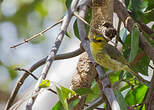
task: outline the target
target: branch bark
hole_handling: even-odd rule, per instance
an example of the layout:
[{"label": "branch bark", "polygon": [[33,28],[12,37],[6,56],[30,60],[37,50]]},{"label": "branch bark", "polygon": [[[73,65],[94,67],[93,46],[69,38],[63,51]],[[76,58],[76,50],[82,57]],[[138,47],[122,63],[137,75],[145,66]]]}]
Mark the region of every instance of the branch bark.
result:
[{"label": "branch bark", "polygon": [[151,84],[149,89],[147,95],[145,102],[145,109],[148,110],[154,110],[154,68],[153,71],[153,76],[151,80]]},{"label": "branch bark", "polygon": [[136,20],[138,21],[136,22],[140,24],[140,28],[145,32],[150,35],[152,35],[154,32],[154,30],[153,30],[150,28],[140,20]]},{"label": "branch bark", "polygon": [[[115,36],[115,29],[113,27],[113,6],[114,0],[92,0],[92,16],[91,25],[98,30],[102,32],[109,32],[105,35],[111,39]],[[120,107],[117,101],[113,91],[111,87],[110,81],[109,81],[108,77],[104,77],[106,76],[104,70],[100,67],[102,66],[97,66],[96,69],[98,73],[98,75],[103,87],[102,90],[107,99],[108,103],[109,103],[112,110],[120,110]],[[89,38],[92,39],[94,35],[95,35],[98,33],[92,30],[90,30],[89,34]]]},{"label": "branch bark", "polygon": [[[97,74],[95,69],[88,56],[87,53],[83,53],[81,56],[79,61],[78,64],[75,75],[73,77],[71,84],[71,88],[74,90],[80,88],[86,87],[90,87],[91,85],[91,83],[96,76],[96,74]],[[82,42],[83,41],[85,41],[85,37],[87,36],[86,33],[85,28],[83,23],[78,18],[77,22],[80,36]],[[80,6],[79,12],[79,16],[83,18],[85,17],[86,12],[87,8],[87,4],[89,4],[90,0],[86,0],[85,3],[85,5]],[[83,96],[82,98],[81,96],[80,102],[72,109],[75,110],[82,110],[84,106],[86,99],[87,96]],[[82,43],[81,41],[81,46],[83,47],[83,45],[88,46],[86,43]]]}]

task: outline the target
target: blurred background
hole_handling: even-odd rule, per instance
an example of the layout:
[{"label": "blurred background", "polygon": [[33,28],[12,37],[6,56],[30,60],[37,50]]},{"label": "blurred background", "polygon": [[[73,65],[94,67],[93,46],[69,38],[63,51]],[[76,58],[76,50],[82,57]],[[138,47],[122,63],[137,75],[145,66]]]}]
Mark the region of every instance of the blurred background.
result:
[{"label": "blurred background", "polygon": [[[60,24],[51,29],[41,36],[34,39],[27,43],[15,48],[9,48],[12,46],[19,43],[32,36],[36,34],[50,26],[54,24],[64,16],[67,11],[67,8],[65,4],[65,0],[4,0],[0,5],[0,110],[3,110],[6,102],[9,96],[15,85],[17,80],[24,72],[18,72],[13,69],[19,67],[26,69],[30,68],[34,63],[47,56],[49,53],[59,32]],[[51,81],[62,85],[65,87],[69,87],[70,82],[72,78],[72,76],[75,71],[79,56],[73,58],[64,60],[54,61],[47,77],[47,79]],[[67,31],[69,36],[65,36],[61,46],[58,53],[64,53],[73,51],[80,47],[80,41],[74,35],[73,26],[75,19],[73,18]],[[43,90],[37,99],[34,105],[33,110],[50,110],[57,101],[58,100],[57,96],[46,90]],[[34,87],[36,81],[30,75],[26,80],[20,90],[17,98],[20,99],[26,97],[30,94]],[[38,78],[42,70],[42,66],[33,72]],[[127,37],[127,31],[121,25],[122,31],[120,35]],[[118,22],[118,18],[114,14],[114,26],[117,27]],[[149,76],[151,77],[143,76],[150,81],[152,74],[152,70],[149,69]],[[20,106],[19,110],[23,110],[25,102]],[[149,22],[149,25],[151,28],[154,22]],[[120,49],[122,45],[118,45]]]},{"label": "blurred background", "polygon": [[[42,58],[48,55],[53,44],[57,36],[59,31],[60,25],[58,25],[45,33],[44,35],[37,38],[31,41],[16,48],[9,48],[12,46],[23,41],[28,38],[38,33],[49,26],[55,23],[64,16],[67,10],[65,4],[65,0],[4,0],[0,5],[0,110],[3,110],[6,102],[11,92],[14,87],[17,80],[24,72],[18,72],[14,71],[14,67],[19,67],[27,69],[33,64],[40,60]],[[76,65],[79,57],[75,57],[70,59],[62,60],[54,62],[50,70],[48,75],[48,79],[54,82],[61,84],[66,87],[68,87],[72,76],[75,71]],[[70,27],[68,33],[71,38],[65,36],[64,40],[62,44],[58,53],[63,53],[72,51],[78,48],[80,41],[73,35],[73,31]],[[47,91],[42,93],[38,99],[39,102],[41,97],[43,103],[45,99],[46,101],[39,106],[34,106],[34,109],[40,110],[44,109],[46,110],[50,109],[56,102],[57,96]],[[32,77],[28,77],[23,85],[19,91],[18,98],[26,94],[28,95],[33,88],[36,81]],[[42,66],[33,73],[38,77],[39,77],[41,71],[43,66]]]}]

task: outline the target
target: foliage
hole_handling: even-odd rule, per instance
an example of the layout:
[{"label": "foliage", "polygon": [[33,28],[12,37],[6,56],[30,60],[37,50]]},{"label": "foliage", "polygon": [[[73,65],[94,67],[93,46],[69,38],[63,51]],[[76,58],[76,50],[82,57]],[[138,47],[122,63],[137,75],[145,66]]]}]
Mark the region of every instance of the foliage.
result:
[{"label": "foliage", "polygon": [[[6,14],[1,14],[0,17],[0,21],[1,23],[8,22],[12,23],[15,27],[17,31],[17,38],[20,39],[28,38],[32,35],[27,35],[31,33],[30,32],[34,33],[38,32],[42,30],[43,24],[48,19],[47,15],[50,13],[49,10],[51,8],[45,6],[45,1],[41,0],[32,0],[32,2],[28,3],[22,3],[18,1],[19,2],[15,5],[19,5],[16,11],[13,15],[9,16],[4,15]],[[120,83],[114,91],[117,99],[119,103],[122,110],[127,110],[127,107],[130,106],[143,103],[144,99],[145,99],[148,88],[146,85],[142,84],[135,79],[129,72],[123,71],[119,71],[109,75],[110,80],[113,85],[117,82],[120,81]],[[73,102],[68,103],[68,100],[73,97],[77,95],[82,96],[87,95],[86,104],[88,104],[97,98],[101,96],[99,88],[96,82],[97,81],[93,81],[92,86],[89,88],[80,88],[74,91],[70,89],[66,88],[62,86],[58,87],[59,86],[56,87],[57,93],[59,100],[52,108],[52,110],[71,110],[73,106],[75,106],[79,101],[78,99],[71,101]],[[139,23],[134,23],[132,33],[128,33],[127,29],[123,27],[120,31],[120,39],[121,39],[123,43],[122,52],[123,55],[130,63],[133,62],[137,55],[138,55],[142,52],[140,48],[139,47]],[[126,2],[125,1],[126,6],[134,20],[138,21],[139,20],[146,24],[152,22],[154,19],[154,0],[125,0]],[[150,61],[150,60],[145,54],[134,66],[134,70],[141,73],[143,75],[148,75],[148,69]],[[13,71],[17,64],[9,64],[7,65],[3,59],[3,57],[0,57],[0,66],[1,66],[5,67],[8,71],[11,80],[14,80],[18,75],[16,71]],[[80,39],[77,23],[77,19],[75,19],[73,23],[73,30],[76,38]],[[31,43],[36,45],[37,44],[42,43],[45,39],[46,34],[42,37],[38,37],[38,38],[31,41]],[[154,44],[153,35],[149,36],[147,33],[143,32],[143,34],[150,43],[150,44],[154,46]],[[92,10],[90,8],[85,16],[85,20],[90,24]],[[49,80],[45,80],[40,84],[40,88],[46,88],[50,86],[50,82]],[[64,0],[63,3],[67,9],[69,8],[72,1],[73,0]],[[0,34],[0,43],[4,42],[4,38],[1,37],[2,35]],[[88,35],[89,30],[89,26],[85,25],[87,34]],[[71,35],[68,31],[65,36],[71,37],[72,33]],[[5,50],[0,48],[2,54]],[[140,107],[136,107],[137,110],[138,110],[142,107],[138,106]],[[31,16],[33,20],[30,22],[30,18]],[[37,29],[33,29],[33,24]],[[37,20],[36,24],[33,22]],[[146,108],[143,106],[142,110]],[[154,24],[152,27],[153,27],[154,30]],[[56,18],[51,18],[54,19]]]},{"label": "foliage", "polygon": [[48,80],[43,80],[39,86],[39,88],[46,88],[50,86],[50,81]]},{"label": "foliage", "polygon": [[57,87],[56,88],[57,92],[60,102],[56,102],[58,103],[51,109],[54,110],[55,109],[56,110],[56,108],[64,108],[64,110],[68,110],[72,108],[75,104],[77,104],[76,100],[75,102],[74,100],[70,105],[69,103],[69,107],[67,101],[67,100],[76,95],[76,93],[72,90],[69,89],[62,86],[59,87],[61,88]]},{"label": "foliage", "polygon": [[[139,104],[142,103],[145,97],[148,87],[142,84],[141,84],[137,81],[134,78],[129,72],[123,71],[118,71],[120,72],[115,72],[109,75],[110,80],[112,83],[113,84],[119,80],[124,83],[121,86],[115,90],[115,94],[122,110],[127,110],[127,107],[133,105]],[[126,28],[122,28],[122,29],[120,32],[120,37],[124,44],[123,45],[122,53],[125,57],[130,63],[133,62],[137,55],[141,54],[141,50],[139,47],[139,26],[136,22],[133,27],[132,33],[128,34],[128,33]],[[152,5],[154,2],[153,0],[130,0],[126,0],[126,5],[131,14],[132,17],[136,20],[140,20],[146,24],[152,21],[153,21],[154,16],[153,11],[154,13],[154,5]],[[139,72],[144,75],[148,75],[148,69],[150,61],[150,60],[146,55],[142,57],[133,67],[135,71]],[[92,93],[89,89],[86,91],[89,91],[88,95],[87,102],[88,103],[97,98],[98,96],[99,98],[99,94],[97,94],[99,91],[99,89],[93,89],[97,91],[96,94],[91,95]],[[78,31],[77,25],[77,21],[75,21],[73,26],[75,35],[78,39],[80,37]],[[150,37],[145,33],[144,33],[152,45],[154,45],[154,41],[150,39]],[[86,15],[85,19],[89,22],[89,19],[91,19],[91,16],[87,17]],[[143,110],[145,109],[145,106],[143,106],[142,109]],[[82,93],[86,93],[83,89]],[[136,107],[137,110],[141,107]],[[96,85],[94,86],[98,88],[98,86]],[[86,30],[88,30],[87,27]]]}]

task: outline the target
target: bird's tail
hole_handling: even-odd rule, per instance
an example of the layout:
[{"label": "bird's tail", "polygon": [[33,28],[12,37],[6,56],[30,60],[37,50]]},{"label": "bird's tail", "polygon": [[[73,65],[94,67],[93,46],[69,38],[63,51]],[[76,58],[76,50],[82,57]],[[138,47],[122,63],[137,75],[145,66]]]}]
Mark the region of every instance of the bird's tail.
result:
[{"label": "bird's tail", "polygon": [[131,68],[129,65],[128,68],[124,69],[127,71],[131,73],[142,83],[148,84],[150,82],[144,79],[136,72],[132,69]]}]

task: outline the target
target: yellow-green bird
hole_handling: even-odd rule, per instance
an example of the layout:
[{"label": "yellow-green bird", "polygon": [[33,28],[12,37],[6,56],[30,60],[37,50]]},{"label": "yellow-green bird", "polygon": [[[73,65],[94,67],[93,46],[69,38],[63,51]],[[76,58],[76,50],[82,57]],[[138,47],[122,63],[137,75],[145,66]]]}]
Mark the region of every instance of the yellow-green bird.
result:
[{"label": "yellow-green bird", "polygon": [[111,45],[107,43],[107,42],[103,36],[99,35],[94,35],[90,40],[90,47],[93,57],[95,61],[95,62],[104,67],[112,70],[116,72],[120,70],[125,70],[129,72],[134,74],[137,78],[143,82],[147,82],[146,83],[148,82],[145,80],[140,76],[139,76],[137,72],[133,71],[131,66],[129,64],[127,60],[122,55],[119,51],[118,49]]}]

